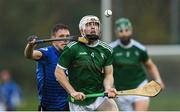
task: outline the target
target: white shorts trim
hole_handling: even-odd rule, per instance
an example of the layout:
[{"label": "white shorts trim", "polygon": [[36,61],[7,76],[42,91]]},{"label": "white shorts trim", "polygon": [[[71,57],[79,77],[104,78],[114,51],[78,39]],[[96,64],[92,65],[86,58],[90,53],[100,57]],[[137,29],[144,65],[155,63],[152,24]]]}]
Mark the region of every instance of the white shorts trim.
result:
[{"label": "white shorts trim", "polygon": [[57,65],[58,67],[63,69],[64,70],[68,69],[58,64]]},{"label": "white shorts trim", "polygon": [[73,103],[69,102],[69,105],[70,111],[93,111],[97,109],[105,100],[107,97],[99,97],[95,100],[96,101],[91,104],[86,106],[77,105]]}]

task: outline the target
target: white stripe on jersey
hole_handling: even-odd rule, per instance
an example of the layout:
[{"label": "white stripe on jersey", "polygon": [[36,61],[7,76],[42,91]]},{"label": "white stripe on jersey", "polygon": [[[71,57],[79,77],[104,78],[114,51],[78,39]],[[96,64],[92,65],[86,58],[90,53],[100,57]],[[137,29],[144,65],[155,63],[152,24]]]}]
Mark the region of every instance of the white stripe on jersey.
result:
[{"label": "white stripe on jersey", "polygon": [[112,48],[114,48],[118,46],[119,45],[124,48],[128,48],[134,46],[135,46],[140,49],[144,51],[146,51],[146,50],[145,46],[133,39],[131,39],[131,42],[127,45],[129,46],[122,45],[122,44],[119,39],[109,44]]},{"label": "white stripe on jersey", "polygon": [[130,40],[130,43],[127,45],[122,44],[122,43],[118,38],[114,43],[114,45],[112,42],[113,46],[112,44],[113,48],[119,45],[123,48],[127,49],[132,47],[133,45],[133,40]]},{"label": "white stripe on jersey", "polygon": [[69,48],[70,48],[78,42],[73,41],[71,42],[67,45]]},{"label": "white stripe on jersey", "polygon": [[133,45],[144,51],[146,51],[146,50],[145,46],[135,40],[132,39],[132,41]]},{"label": "white stripe on jersey", "polygon": [[68,69],[64,67],[58,64],[57,63],[57,67],[62,68],[64,70]]},{"label": "white stripe on jersey", "polygon": [[105,48],[108,49],[111,53],[112,55],[113,50],[111,46],[110,46],[106,43],[102,41],[100,41],[99,45],[100,45]]},{"label": "white stripe on jersey", "polygon": [[113,48],[117,47],[120,43],[119,40],[117,40],[112,42],[109,44],[112,48]]}]

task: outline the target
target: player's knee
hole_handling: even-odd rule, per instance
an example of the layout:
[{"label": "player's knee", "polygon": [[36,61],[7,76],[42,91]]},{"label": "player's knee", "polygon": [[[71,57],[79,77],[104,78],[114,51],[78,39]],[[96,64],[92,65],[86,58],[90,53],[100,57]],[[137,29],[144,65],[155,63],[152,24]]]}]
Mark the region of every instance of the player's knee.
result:
[{"label": "player's knee", "polygon": [[118,107],[116,103],[113,99],[107,99],[108,104],[110,107],[109,106],[110,111],[118,111]]}]

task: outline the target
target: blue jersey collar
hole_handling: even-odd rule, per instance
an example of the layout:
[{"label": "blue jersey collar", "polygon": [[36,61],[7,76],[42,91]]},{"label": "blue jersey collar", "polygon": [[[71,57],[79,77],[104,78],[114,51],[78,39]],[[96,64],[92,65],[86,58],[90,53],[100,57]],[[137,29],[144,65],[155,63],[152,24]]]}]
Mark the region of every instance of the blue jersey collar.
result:
[{"label": "blue jersey collar", "polygon": [[56,47],[52,45],[52,47],[56,54],[59,56],[62,51],[63,50],[57,50],[59,49],[55,48]]}]

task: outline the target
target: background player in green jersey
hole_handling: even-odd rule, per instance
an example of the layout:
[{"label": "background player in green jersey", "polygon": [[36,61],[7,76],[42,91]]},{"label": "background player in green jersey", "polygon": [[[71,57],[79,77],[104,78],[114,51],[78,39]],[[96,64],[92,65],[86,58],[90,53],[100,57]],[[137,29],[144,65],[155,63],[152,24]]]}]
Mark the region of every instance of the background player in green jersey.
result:
[{"label": "background player in green jersey", "polygon": [[[90,98],[85,99],[85,94],[97,93],[102,92],[107,92],[109,97],[115,97],[115,91],[116,91],[113,87],[113,83],[114,79],[113,78],[112,55],[112,48],[104,42],[103,42],[99,40],[100,32],[100,22],[98,17],[91,15],[89,15],[82,18],[79,24],[80,34],[90,42],[87,44],[82,43],[78,42],[70,42],[65,48],[61,56],[59,63],[56,68],[55,74],[57,79],[61,85],[65,88],[70,95],[75,98],[75,101],[69,103],[70,109],[72,111],[90,111],[94,110],[105,111],[111,111],[109,110],[117,111],[118,109],[116,104],[113,100],[106,97]],[[69,81],[67,80],[66,76],[63,71],[65,70],[63,69],[68,69],[68,73]]]},{"label": "background player in green jersey", "polygon": [[[133,31],[131,22],[126,18],[120,18],[115,22],[116,30],[117,40],[113,42],[110,44],[113,49],[113,60],[115,87],[118,91],[120,90],[124,90],[136,88],[140,86],[142,86],[147,83],[147,77],[144,68],[146,68],[149,73],[151,77],[151,78],[160,83],[161,87],[164,88],[164,85],[159,73],[159,72],[156,66],[153,62],[148,55],[148,54],[145,47],[141,44],[133,39],[132,38]],[[121,96],[116,99],[118,106],[121,110],[128,111],[132,111],[134,110],[139,111],[148,110],[149,102],[149,97],[135,96]]]}]

